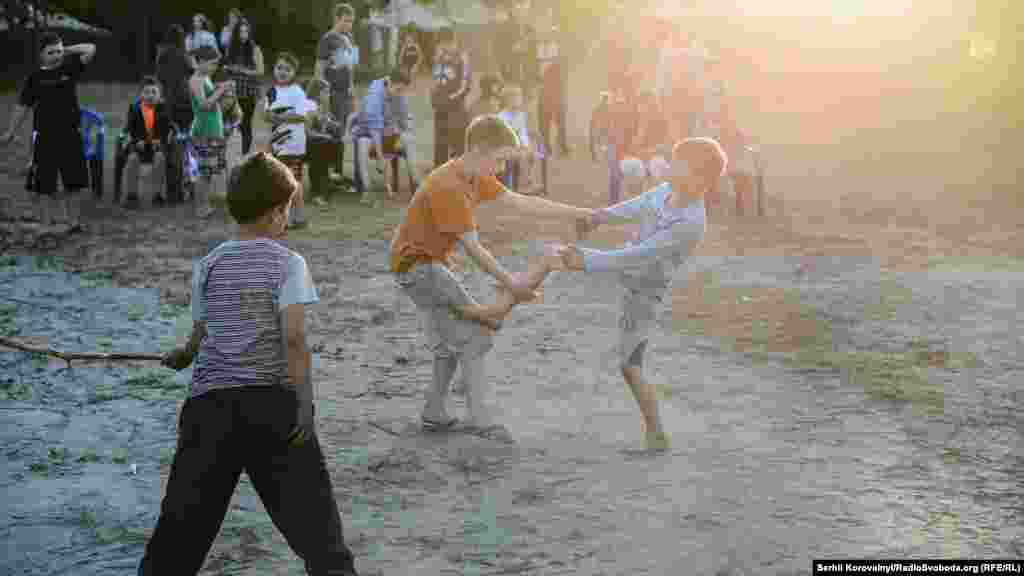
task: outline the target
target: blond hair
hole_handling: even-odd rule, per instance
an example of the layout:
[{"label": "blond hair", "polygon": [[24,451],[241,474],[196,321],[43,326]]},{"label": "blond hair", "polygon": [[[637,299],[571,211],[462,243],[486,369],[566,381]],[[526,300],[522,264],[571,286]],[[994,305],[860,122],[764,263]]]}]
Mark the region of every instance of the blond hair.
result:
[{"label": "blond hair", "polygon": [[491,151],[509,147],[518,147],[520,143],[514,130],[502,119],[498,116],[493,114],[484,114],[473,119],[466,130],[465,147],[466,151],[482,150]]}]

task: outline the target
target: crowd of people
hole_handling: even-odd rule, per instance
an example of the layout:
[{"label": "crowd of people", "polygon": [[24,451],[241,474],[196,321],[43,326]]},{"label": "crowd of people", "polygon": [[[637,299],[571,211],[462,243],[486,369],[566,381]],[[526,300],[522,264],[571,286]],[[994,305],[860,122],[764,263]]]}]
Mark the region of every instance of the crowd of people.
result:
[{"label": "crowd of people", "polygon": [[[396,285],[422,312],[434,369],[420,416],[424,432],[460,431],[509,442],[509,432],[495,420],[485,372],[486,359],[507,316],[517,305],[537,299],[539,287],[552,272],[581,272],[619,283],[623,289],[616,354],[621,375],[639,406],[646,448],[663,452],[670,446],[658,410],[657,396],[643,369],[650,331],[675,274],[705,235],[707,213],[739,135],[725,99],[720,69],[682,35],[671,35],[648,61],[625,59],[625,37],[609,41],[609,79],[603,121],[608,134],[609,207],[597,210],[550,201],[519,184],[522,168],[535,161],[528,121],[530,102],[538,104],[543,149],[547,149],[551,123],[558,125],[561,154],[568,154],[565,132],[566,69],[555,26],[542,26],[535,35],[521,11],[509,18],[495,42],[503,42],[496,73],[479,79],[482,94],[478,102],[468,102],[475,80],[469,55],[449,30],[441,33],[432,73],[435,149],[433,169],[418,183],[414,135],[406,95],[423,55],[415,43],[403,38],[398,68],[372,81],[358,102],[354,82],[362,56],[350,33],[356,16],[350,4],[336,6],[333,25],[318,43],[314,77],[303,86],[296,80],[303,60],[287,51],[274,55],[271,86],[262,88],[263,56],[243,15],[234,11],[218,39],[202,14],[194,18],[191,33],[173,25],[157,59],[156,75],[141,82],[139,99],[129,111],[125,147],[133,175],[139,163],[162,161],[164,137],[174,130],[186,130],[195,164],[193,179],[197,217],[208,217],[211,188],[226,171],[226,207],[238,225],[237,237],[221,244],[195,265],[192,282],[193,331],[187,344],[167,353],[163,365],[180,370],[195,363],[188,397],[179,418],[179,440],[156,527],[146,546],[138,574],[196,574],[216,536],[242,469],[246,470],[272,518],[312,574],[356,575],[354,556],[345,543],[339,511],[316,432],[310,355],[305,328],[305,306],[319,301],[306,260],[280,240],[287,229],[304,226],[304,165],[310,164],[314,187],[329,177],[329,163],[341,174],[345,133],[352,136],[355,178],[365,201],[375,203],[367,183],[371,156],[383,174],[385,158],[405,152],[415,191],[390,244],[389,267]],[[9,129],[0,136],[0,143],[8,143],[30,111],[34,111],[36,171],[30,183],[40,199],[56,196],[58,175],[71,195],[87,186],[79,129],[76,82],[97,51],[90,43],[65,47],[56,34],[45,34],[40,44],[41,66],[24,83]],[[509,213],[575,224],[578,242],[604,224],[637,222],[634,238],[614,250],[598,250],[575,244],[548,244],[532,255],[524,272],[512,274],[481,243],[474,211],[482,203],[496,203]],[[499,283],[493,304],[477,303],[452,271],[457,247]],[[239,166],[226,168],[225,144],[235,128],[242,132],[244,153],[252,146],[251,118],[258,101],[271,128],[269,148],[245,155]],[[648,190],[624,199],[622,181],[637,165],[655,181]],[[465,421],[451,416],[446,401],[459,366],[466,405]],[[232,77],[213,81],[222,64]]]}]

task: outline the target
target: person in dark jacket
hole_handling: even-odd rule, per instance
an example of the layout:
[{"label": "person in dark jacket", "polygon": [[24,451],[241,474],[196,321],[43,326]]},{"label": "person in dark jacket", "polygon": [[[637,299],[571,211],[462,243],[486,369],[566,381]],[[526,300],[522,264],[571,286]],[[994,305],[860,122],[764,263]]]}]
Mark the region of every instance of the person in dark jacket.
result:
[{"label": "person in dark jacket", "polygon": [[435,167],[441,166],[451,158],[461,156],[464,151],[466,129],[469,121],[466,102],[472,83],[469,54],[459,48],[453,30],[443,29],[439,35],[438,56],[435,60],[433,72],[434,84],[431,98],[434,116],[434,132],[435,136],[434,163]]},{"label": "person in dark jacket", "polygon": [[156,76],[161,85],[163,97],[171,120],[176,124],[179,130],[187,131],[191,127],[193,116],[188,81],[195,70],[185,50],[184,30],[180,25],[174,24],[169,27],[157,58],[156,65]]},{"label": "person in dark jacket", "polygon": [[[168,114],[161,100],[161,92],[158,80],[152,76],[147,76],[142,82],[140,98],[130,105],[124,131],[125,139],[119,143],[125,161],[123,174],[124,184],[121,202],[126,203],[141,200],[144,207],[150,204],[155,198],[164,196],[166,171],[163,144],[166,140],[170,131]],[[140,190],[139,181],[140,168],[142,164],[152,165],[152,169],[149,181]]]}]

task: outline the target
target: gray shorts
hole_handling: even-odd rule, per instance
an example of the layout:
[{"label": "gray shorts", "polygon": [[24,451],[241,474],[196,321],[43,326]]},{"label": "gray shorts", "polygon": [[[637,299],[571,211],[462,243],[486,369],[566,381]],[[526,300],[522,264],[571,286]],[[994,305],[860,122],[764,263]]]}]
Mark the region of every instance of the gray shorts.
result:
[{"label": "gray shorts", "polygon": [[651,328],[667,291],[666,288],[635,288],[627,287],[623,296],[619,328],[619,335],[618,358],[621,367],[634,367],[641,366]]},{"label": "gray shorts", "polygon": [[421,264],[404,273],[396,274],[396,281],[402,291],[413,300],[423,319],[428,338],[428,347],[435,353],[459,354],[471,341],[483,337],[490,338],[481,325],[473,321],[458,318],[452,308],[458,306],[472,305],[477,303],[447,267],[439,264]]}]

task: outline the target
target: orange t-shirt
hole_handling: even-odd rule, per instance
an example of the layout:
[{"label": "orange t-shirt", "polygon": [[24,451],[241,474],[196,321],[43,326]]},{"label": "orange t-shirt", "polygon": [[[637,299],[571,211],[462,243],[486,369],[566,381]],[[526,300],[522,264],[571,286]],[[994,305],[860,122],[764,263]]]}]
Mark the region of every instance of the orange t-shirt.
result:
[{"label": "orange t-shirt", "polygon": [[464,171],[461,159],[454,159],[434,170],[424,180],[407,207],[403,220],[395,232],[390,246],[390,270],[395,273],[405,272],[417,265],[427,263],[447,263],[460,236],[467,232],[478,230],[473,211],[482,202],[494,200],[505,189],[495,176],[470,178]]},{"label": "orange t-shirt", "polygon": [[140,108],[142,112],[148,142],[155,140],[155,112],[154,108],[149,106],[144,103],[140,103]]}]

